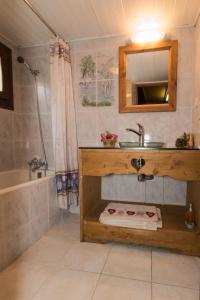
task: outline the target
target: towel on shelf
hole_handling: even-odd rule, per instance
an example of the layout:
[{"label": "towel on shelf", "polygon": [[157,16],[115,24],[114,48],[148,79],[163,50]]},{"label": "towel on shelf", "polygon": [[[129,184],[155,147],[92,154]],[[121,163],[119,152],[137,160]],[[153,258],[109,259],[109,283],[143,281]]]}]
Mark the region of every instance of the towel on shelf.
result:
[{"label": "towel on shelf", "polygon": [[134,204],[118,203],[110,202],[101,214],[99,219],[100,223],[116,226],[126,227],[139,229],[156,230],[158,228],[162,228],[162,222],[161,213],[160,209],[154,206],[140,205]]}]

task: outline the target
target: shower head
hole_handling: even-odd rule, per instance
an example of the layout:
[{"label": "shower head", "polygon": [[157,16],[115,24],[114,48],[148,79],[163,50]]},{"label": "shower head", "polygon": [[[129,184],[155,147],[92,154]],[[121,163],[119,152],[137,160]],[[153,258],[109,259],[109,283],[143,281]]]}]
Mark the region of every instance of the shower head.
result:
[{"label": "shower head", "polygon": [[18,62],[24,64],[31,72],[32,70],[30,66],[24,59],[22,56],[18,56],[17,59]]},{"label": "shower head", "polygon": [[29,70],[32,74],[33,75],[37,76],[39,73],[39,71],[37,70],[33,70],[30,66],[24,59],[22,56],[18,56],[17,59],[18,62],[23,64],[28,68],[26,69],[30,69]]},{"label": "shower head", "polygon": [[24,63],[24,58],[22,56],[18,56],[17,59],[18,62],[20,63]]}]

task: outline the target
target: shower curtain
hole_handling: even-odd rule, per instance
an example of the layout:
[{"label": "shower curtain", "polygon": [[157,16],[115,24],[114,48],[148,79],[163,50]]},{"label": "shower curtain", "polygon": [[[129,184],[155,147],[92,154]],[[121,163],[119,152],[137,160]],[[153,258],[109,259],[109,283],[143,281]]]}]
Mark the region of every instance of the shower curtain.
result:
[{"label": "shower curtain", "polygon": [[52,97],[51,101],[52,107],[52,126],[53,132],[54,154],[56,175],[57,195],[58,195],[59,207],[63,209],[69,209],[71,205],[78,205],[78,157],[77,134],[76,129],[75,106],[73,95],[72,78],[70,58],[70,52],[69,45],[64,41],[58,38],[50,41],[50,65],[51,87],[51,93]]}]

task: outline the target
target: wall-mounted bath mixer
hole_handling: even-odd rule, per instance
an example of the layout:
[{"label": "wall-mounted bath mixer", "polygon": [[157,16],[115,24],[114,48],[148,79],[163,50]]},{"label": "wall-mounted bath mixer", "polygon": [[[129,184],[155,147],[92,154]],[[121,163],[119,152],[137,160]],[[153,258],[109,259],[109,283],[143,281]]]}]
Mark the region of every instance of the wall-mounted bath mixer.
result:
[{"label": "wall-mounted bath mixer", "polygon": [[[44,174],[46,177],[46,172],[48,168],[48,163],[40,158],[41,157],[32,157],[34,158],[30,161],[28,161],[29,171],[29,176],[31,181],[31,172],[35,172],[39,170],[44,170]],[[41,172],[38,173],[40,173],[38,177],[41,177]]]}]

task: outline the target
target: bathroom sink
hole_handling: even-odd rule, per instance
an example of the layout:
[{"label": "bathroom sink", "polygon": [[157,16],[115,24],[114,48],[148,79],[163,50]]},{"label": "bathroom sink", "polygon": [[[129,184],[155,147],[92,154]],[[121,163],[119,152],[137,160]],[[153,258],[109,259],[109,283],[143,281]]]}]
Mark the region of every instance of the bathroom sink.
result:
[{"label": "bathroom sink", "polygon": [[138,142],[119,142],[120,149],[121,148],[151,148],[155,149],[162,148],[164,145],[164,143],[160,142],[145,141],[143,147],[140,146]]}]

